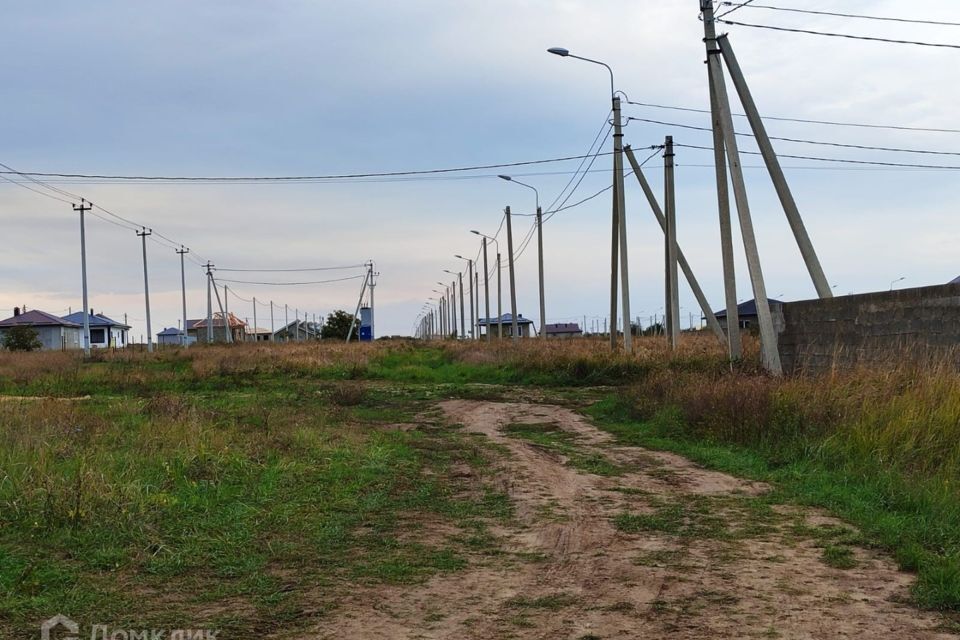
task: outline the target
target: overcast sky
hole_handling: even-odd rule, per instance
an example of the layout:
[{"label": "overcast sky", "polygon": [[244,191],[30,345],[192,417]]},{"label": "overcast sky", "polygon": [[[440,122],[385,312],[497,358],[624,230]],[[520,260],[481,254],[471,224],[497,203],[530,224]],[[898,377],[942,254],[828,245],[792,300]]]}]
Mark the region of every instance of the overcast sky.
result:
[{"label": "overcast sky", "polygon": [[[709,106],[697,0],[437,0],[332,2],[227,0],[146,2],[94,1],[9,4],[0,23],[0,46],[5,54],[0,161],[22,171],[104,174],[239,176],[316,175],[416,170],[523,161],[584,154],[607,118],[609,84],[603,68],[545,53],[553,45],[611,64],[618,88],[635,101],[696,108]],[[242,269],[340,266],[377,261],[377,334],[408,334],[421,307],[447,269],[461,268],[453,254],[475,255],[480,245],[470,228],[494,234],[506,204],[520,214],[534,210],[533,192],[495,178],[502,168],[442,179],[292,184],[183,184],[51,183],[174,239],[221,267]],[[831,285],[842,294],[900,287],[942,283],[960,274],[960,227],[955,212],[960,183],[957,171],[848,166],[784,158],[788,179]],[[960,86],[954,81],[960,51],[839,39],[728,26],[729,35],[763,115],[959,129]],[[81,308],[79,224],[69,205],[4,181],[0,185],[0,316],[7,317],[16,304],[62,314]],[[547,321],[595,321],[608,309],[610,196],[605,195],[558,214],[544,225]],[[713,305],[722,307],[719,241],[711,152],[679,148],[676,183],[679,241]],[[127,313],[135,336],[145,333],[141,246],[133,231],[87,218],[90,306],[118,319]],[[782,211],[757,156],[743,157],[768,294],[792,300],[815,294]],[[644,319],[663,312],[663,238],[635,180],[626,178],[632,312]],[[744,7],[734,17],[745,22],[934,42],[960,42],[960,29],[811,16]],[[960,152],[960,134],[818,126],[769,121],[771,135],[835,142]],[[304,287],[234,284],[237,294],[320,314],[355,306],[360,280]],[[770,0],[780,6],[942,20],[954,16],[947,0]],[[179,260],[171,248],[148,242],[154,334],[180,318]],[[960,157],[879,152],[777,142],[782,154],[960,166]],[[512,174],[538,187],[545,206],[555,201],[577,162],[517,167]],[[678,143],[708,145],[710,133],[632,121],[624,140],[640,151],[672,134]],[[538,319],[535,243],[516,262],[519,312]],[[627,105],[625,115],[702,126],[709,121],[701,114]],[[188,316],[205,316],[205,278],[199,266],[187,263]],[[610,184],[610,157],[601,156],[569,202],[576,202]],[[357,271],[233,275],[235,279],[270,281],[314,280],[355,275]],[[752,298],[737,232],[739,299]],[[682,324],[699,311],[685,282],[681,282]],[[650,182],[662,194],[662,159],[657,155],[647,164]],[[233,298],[230,309],[252,321],[252,305]],[[514,237],[523,239],[532,219],[517,217]],[[269,309],[259,308],[259,325],[269,326]]]}]

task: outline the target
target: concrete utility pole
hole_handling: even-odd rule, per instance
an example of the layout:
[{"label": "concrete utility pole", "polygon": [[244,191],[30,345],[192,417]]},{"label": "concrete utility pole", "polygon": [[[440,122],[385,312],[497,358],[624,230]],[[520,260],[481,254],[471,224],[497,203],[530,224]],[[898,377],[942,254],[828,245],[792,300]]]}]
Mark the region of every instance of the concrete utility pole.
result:
[{"label": "concrete utility pole", "polygon": [[471,339],[476,339],[476,334],[475,330],[476,326],[476,320],[474,302],[475,292],[474,288],[473,265],[472,259],[467,259],[468,265],[468,281],[470,284],[470,312],[471,328],[470,333]]},{"label": "concrete utility pole", "polygon": [[147,259],[146,244],[146,238],[152,234],[152,230],[147,230],[144,226],[141,231],[136,232],[136,235],[140,237],[142,241],[143,267],[144,273],[145,301],[147,332],[147,348],[148,352],[153,352],[153,346],[151,320],[149,292]]},{"label": "concrete utility pole", "polygon": [[300,328],[299,309],[295,307],[295,332],[296,330],[294,341],[299,343],[300,339]]},{"label": "concrete utility pole", "polygon": [[757,143],[805,263],[819,297],[830,299],[833,295],[822,268],[780,164],[766,131],[758,110],[741,69],[726,35],[721,35],[716,40],[752,129]]},{"label": "concrete utility pole", "polygon": [[716,46],[716,36],[712,2],[708,0],[699,0],[703,18],[707,51],[707,63],[712,66],[712,77],[720,114],[720,120],[733,187],[745,252],[757,309],[761,340],[761,354],[764,367],[775,375],[782,375],[782,368],[759,256],[746,190],[730,106],[719,58],[721,52]]},{"label": "concrete utility pole", "polygon": [[474,282],[473,295],[475,300],[476,314],[476,318],[474,326],[475,331],[474,338],[475,340],[479,340],[480,336],[480,316],[479,281],[479,272],[475,269],[474,276]]},{"label": "concrete utility pole", "polygon": [[82,296],[83,304],[83,348],[85,356],[90,356],[91,348],[89,317],[89,309],[87,279],[86,257],[85,244],[85,212],[92,210],[92,203],[88,203],[85,199],[81,199],[80,205],[73,204],[72,209],[80,214],[80,233],[81,255]]},{"label": "concrete utility pole", "polygon": [[256,309],[257,303],[255,296],[253,296],[252,299],[254,325],[253,338],[254,342],[259,341],[258,334],[257,307]]},{"label": "concrete utility pole", "polygon": [[[222,317],[226,318],[226,310],[223,302],[220,298],[218,286],[213,278],[211,273],[212,289],[216,297],[219,309]],[[229,339],[229,332],[225,332],[225,339]],[[212,329],[212,322],[211,327]]]},{"label": "concrete utility pole", "polygon": [[502,272],[501,257],[499,250],[498,250],[496,258],[497,276],[497,293],[498,333],[498,339],[502,339],[502,331],[503,327],[502,314],[502,295],[501,276]]},{"label": "concrete utility pole", "polygon": [[[740,332],[735,270],[729,197],[729,186],[726,168],[726,154],[721,121],[719,104],[716,93],[716,83],[713,77],[713,65],[708,65],[708,81],[710,85],[710,96],[716,184],[717,188],[722,260],[724,281],[727,329],[726,338],[730,360],[739,360],[742,355],[742,344]],[[715,46],[713,42],[707,46]],[[709,318],[712,314],[705,313]]]},{"label": "concrete utility pole", "polygon": [[665,196],[667,231],[665,235],[666,243],[666,263],[667,287],[666,304],[668,311],[668,336],[671,348],[677,348],[680,332],[678,277],[678,255],[676,217],[674,162],[674,149],[672,136],[667,136],[665,140],[665,151],[664,155],[665,169]]},{"label": "concrete utility pole", "polygon": [[351,323],[346,341],[348,343],[350,342],[354,329],[357,324],[359,317],[360,307],[362,303],[363,296],[367,287],[372,271],[368,270],[364,278],[353,319]]},{"label": "concrete utility pole", "polygon": [[232,326],[230,322],[229,301],[228,299],[229,295],[228,285],[224,285],[223,316],[223,322],[225,331],[226,341],[229,345],[233,343]]},{"label": "concrete utility pole", "polygon": [[460,297],[459,301],[460,305],[460,335],[461,339],[466,339],[465,320],[464,293],[462,271],[457,273],[459,280],[459,287]]},{"label": "concrete utility pole", "polygon": [[483,266],[484,276],[485,308],[485,313],[486,339],[488,343],[491,339],[490,314],[490,303],[489,280],[488,262],[487,241],[487,237],[482,237]]},{"label": "concrete utility pole", "polygon": [[274,304],[272,300],[270,302],[270,325],[271,329],[270,342],[273,342],[275,339],[275,335],[274,312]]},{"label": "concrete utility pole", "polygon": [[511,307],[512,340],[519,340],[516,296],[514,258],[512,228],[512,224],[510,207],[508,205],[505,210],[508,245],[508,254],[509,276]]},{"label": "concrete utility pole", "polygon": [[[610,340],[611,348],[615,350],[617,345],[616,329],[617,307],[617,265],[619,252],[620,274],[622,281],[623,313],[626,318],[630,318],[628,269],[623,169],[622,121],[620,99],[616,94],[613,69],[603,62],[571,54],[567,49],[560,47],[552,47],[547,52],[563,57],[570,57],[605,67],[610,77],[610,93],[612,102],[614,133],[613,140],[613,186],[611,240],[611,290],[610,313],[611,323]],[[632,352],[632,336],[629,330],[625,332],[624,347],[627,352]]]},{"label": "concrete utility pole", "polygon": [[213,286],[213,282],[212,271],[213,265],[208,261],[206,265],[207,273],[207,343],[212,345],[214,336],[213,329],[213,311],[211,290]]},{"label": "concrete utility pole", "polygon": [[[677,253],[678,263],[702,310],[708,324],[723,344],[727,344],[727,337],[712,311],[711,307],[682,251],[678,246]],[[662,230],[666,233],[666,218],[646,177],[630,146],[625,146],[625,154],[659,224]],[[651,327],[654,323],[651,315],[650,322]]]},{"label": "concrete utility pole", "polygon": [[285,311],[285,329],[284,342],[289,342],[289,324],[288,305],[286,304],[284,305]]},{"label": "concrete utility pole", "polygon": [[374,264],[372,260],[369,263],[369,275],[370,309],[370,318],[371,340],[375,340],[375,314],[374,293],[376,284],[375,279],[376,273],[374,273]]},{"label": "concrete utility pole", "polygon": [[626,320],[624,328],[624,350],[628,353],[632,353],[632,333],[629,327],[630,310],[628,260],[623,167],[622,120],[619,96],[613,95],[614,124],[614,179],[616,186],[614,193],[616,203],[619,232],[619,245],[621,276],[622,310],[623,316]]},{"label": "concrete utility pole", "polygon": [[186,346],[187,342],[187,318],[186,303],[185,280],[185,271],[184,254],[189,253],[189,249],[184,248],[182,244],[180,249],[175,251],[180,255],[181,277],[182,299],[182,309],[183,323],[182,332],[180,337],[181,346]]},{"label": "concrete utility pole", "polygon": [[536,200],[535,201],[536,211],[535,218],[538,240],[538,267],[539,285],[540,337],[546,338],[544,327],[546,321],[544,287],[544,261],[543,254],[542,217],[542,211],[539,202],[539,193],[537,189],[531,185],[518,181],[507,175],[499,175],[500,178],[525,187],[534,191]]}]

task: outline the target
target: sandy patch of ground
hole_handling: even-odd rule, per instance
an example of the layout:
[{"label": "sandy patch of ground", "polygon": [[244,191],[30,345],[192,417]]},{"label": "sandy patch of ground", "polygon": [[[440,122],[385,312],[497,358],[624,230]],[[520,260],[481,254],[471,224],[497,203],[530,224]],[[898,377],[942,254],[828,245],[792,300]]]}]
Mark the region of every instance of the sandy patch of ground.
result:
[{"label": "sandy patch of ground", "polygon": [[[680,456],[615,445],[610,437],[567,408],[547,405],[455,400],[440,404],[447,419],[506,448],[496,475],[516,505],[516,522],[496,530],[506,554],[473,562],[463,571],[435,577],[421,585],[364,587],[344,596],[338,607],[305,637],[365,639],[622,638],[814,638],[927,639],[956,637],[938,630],[942,619],[903,604],[913,576],[899,572],[889,558],[868,550],[854,549],[857,567],[839,570],[825,564],[815,537],[803,534],[803,529],[839,523],[811,510],[779,509],[762,518],[749,510],[750,498],[766,490],[764,486],[701,468]],[[623,475],[601,476],[576,469],[562,454],[506,434],[503,427],[518,423],[554,425],[574,435],[579,448],[602,455],[627,470]],[[682,529],[671,530],[672,522],[624,533],[613,522],[623,513],[652,515],[683,512]]]}]

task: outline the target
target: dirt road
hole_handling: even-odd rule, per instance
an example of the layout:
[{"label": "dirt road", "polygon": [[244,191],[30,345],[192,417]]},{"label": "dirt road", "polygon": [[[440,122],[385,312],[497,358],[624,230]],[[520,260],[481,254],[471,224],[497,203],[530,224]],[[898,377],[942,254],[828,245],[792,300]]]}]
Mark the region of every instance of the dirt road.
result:
[{"label": "dirt road", "polygon": [[[495,474],[515,503],[516,516],[510,525],[495,530],[505,554],[472,563],[463,571],[436,577],[421,585],[376,587],[349,594],[309,637],[362,639],[625,638],[952,638],[936,614],[921,612],[904,603],[912,577],[898,571],[892,560],[874,551],[854,547],[855,531],[814,511],[771,507],[758,498],[767,487],[701,468],[678,456],[619,446],[575,412],[557,406],[456,400],[441,403],[446,419],[505,448]],[[545,433],[546,444],[516,435]]]}]

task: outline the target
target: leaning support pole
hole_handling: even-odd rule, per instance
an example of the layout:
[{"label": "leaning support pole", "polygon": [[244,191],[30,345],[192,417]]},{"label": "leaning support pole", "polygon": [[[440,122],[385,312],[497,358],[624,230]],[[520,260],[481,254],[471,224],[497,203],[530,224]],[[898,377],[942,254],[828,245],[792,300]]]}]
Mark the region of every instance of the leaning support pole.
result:
[{"label": "leaning support pole", "polygon": [[[713,312],[681,249],[678,248],[677,253],[678,263],[686,278],[693,293],[701,308],[709,326],[717,336],[721,343],[726,344],[727,338]],[[659,204],[631,148],[626,145],[624,152],[662,230],[666,233],[666,220]]]},{"label": "leaning support pole", "polygon": [[[216,296],[218,306],[220,310],[222,318],[226,319],[226,314],[225,309],[220,297],[218,287],[215,280],[211,273],[210,280],[213,286],[212,287],[213,291]],[[225,341],[226,341],[229,334],[228,328],[226,322],[225,323]],[[210,325],[212,329],[212,319]],[[213,334],[215,338],[215,334]],[[211,341],[212,344],[212,338]]]},{"label": "leaning support pole", "polygon": [[757,310],[761,341],[761,353],[763,366],[774,375],[782,375],[782,367],[777,346],[777,338],[774,329],[757,246],[734,127],[719,57],[719,49],[711,49],[711,40],[715,40],[715,28],[712,3],[708,0],[701,0],[707,47],[707,63],[713,67],[711,72],[720,113],[720,122],[724,140],[747,262]]},{"label": "leaning support pole", "polygon": [[824,298],[832,298],[832,293],[815,250],[806,229],[778,159],[766,131],[741,69],[726,35],[721,35],[716,40],[753,132],[757,143],[807,268],[819,297]]},{"label": "leaning support pole", "polygon": [[346,340],[349,345],[355,326],[357,324],[358,316],[362,302],[363,296],[364,295],[371,272],[368,270],[365,275],[356,307]]},{"label": "leaning support pole", "polygon": [[714,157],[719,219],[726,310],[727,334],[726,338],[730,360],[739,360],[742,356],[742,343],[740,331],[736,284],[735,265],[730,207],[728,174],[727,176],[725,148],[720,120],[719,107],[714,86],[712,66],[707,65],[710,89],[711,117],[713,133]]}]

